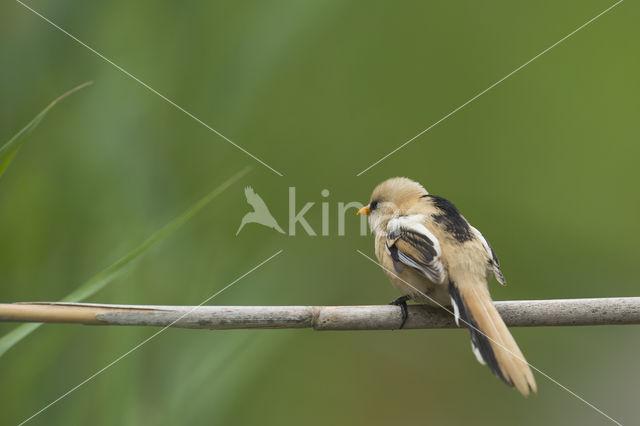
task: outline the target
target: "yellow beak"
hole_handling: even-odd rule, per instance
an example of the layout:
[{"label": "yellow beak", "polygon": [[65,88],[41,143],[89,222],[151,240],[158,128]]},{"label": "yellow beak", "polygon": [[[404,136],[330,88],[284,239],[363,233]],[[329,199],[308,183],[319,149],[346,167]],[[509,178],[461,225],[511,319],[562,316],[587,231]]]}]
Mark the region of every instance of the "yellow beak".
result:
[{"label": "yellow beak", "polygon": [[360,215],[364,214],[365,215],[369,215],[371,211],[369,205],[365,206],[358,211],[357,214]]}]

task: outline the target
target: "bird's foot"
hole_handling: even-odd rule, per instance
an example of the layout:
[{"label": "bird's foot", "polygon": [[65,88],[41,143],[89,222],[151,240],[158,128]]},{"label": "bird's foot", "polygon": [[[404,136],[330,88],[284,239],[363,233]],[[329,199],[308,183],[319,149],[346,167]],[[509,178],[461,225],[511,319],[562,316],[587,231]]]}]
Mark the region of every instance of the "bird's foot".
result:
[{"label": "bird's foot", "polygon": [[388,303],[391,305],[399,306],[401,309],[402,320],[399,329],[402,329],[404,326],[408,317],[408,311],[407,304],[406,302],[411,299],[411,297],[406,295],[404,296],[398,297],[398,298]]}]

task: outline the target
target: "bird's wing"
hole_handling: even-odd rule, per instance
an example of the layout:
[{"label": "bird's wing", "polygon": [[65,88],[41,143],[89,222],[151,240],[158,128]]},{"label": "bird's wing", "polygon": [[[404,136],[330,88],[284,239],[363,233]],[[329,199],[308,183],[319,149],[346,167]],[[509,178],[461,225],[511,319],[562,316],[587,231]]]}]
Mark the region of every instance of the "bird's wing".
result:
[{"label": "bird's wing", "polygon": [[261,211],[269,211],[265,203],[261,197],[254,191],[252,187],[245,187],[245,195],[248,203],[253,207],[256,212]]},{"label": "bird's wing", "polygon": [[441,251],[439,241],[427,228],[424,224],[425,219],[423,215],[398,216],[390,221],[387,227],[386,251],[392,257],[396,271],[400,273],[405,265],[417,270],[434,283],[444,283],[446,276],[445,269],[440,259]]},{"label": "bird's wing", "polygon": [[507,284],[504,276],[500,268],[500,263],[496,254],[492,247],[489,243],[484,237],[479,230],[472,226],[470,226],[472,231],[475,235],[482,243],[488,255],[489,259],[489,267],[498,282],[503,285]]}]

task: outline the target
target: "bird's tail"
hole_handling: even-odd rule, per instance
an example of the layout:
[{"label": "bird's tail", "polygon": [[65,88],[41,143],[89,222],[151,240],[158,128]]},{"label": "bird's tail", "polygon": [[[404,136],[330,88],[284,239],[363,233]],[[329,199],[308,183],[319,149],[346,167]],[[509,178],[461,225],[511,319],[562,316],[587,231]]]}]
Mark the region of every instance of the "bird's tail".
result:
[{"label": "bird's tail", "polygon": [[472,282],[462,284],[452,283],[448,286],[457,323],[460,317],[470,329],[472,350],[480,363],[488,365],[492,372],[505,382],[508,386],[516,387],[525,397],[537,391],[536,383],[528,364],[511,334],[493,304],[486,285]]}]

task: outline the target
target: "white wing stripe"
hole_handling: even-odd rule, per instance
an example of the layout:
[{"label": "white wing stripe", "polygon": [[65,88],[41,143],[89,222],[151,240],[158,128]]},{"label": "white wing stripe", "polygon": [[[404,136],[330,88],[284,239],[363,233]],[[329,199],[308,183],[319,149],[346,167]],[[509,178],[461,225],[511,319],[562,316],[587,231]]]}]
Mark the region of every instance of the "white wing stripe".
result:
[{"label": "white wing stripe", "polygon": [[[411,215],[407,216],[400,216],[390,220],[387,227],[387,234],[393,245],[398,238],[401,238],[403,232],[409,231],[424,236],[432,244],[435,254],[428,264],[420,264],[408,255],[399,250],[397,251],[398,255],[398,260],[402,263],[420,271],[428,278],[435,283],[440,283],[444,282],[445,278],[444,268],[440,260],[441,253],[441,248],[438,240],[433,233],[429,231],[423,223],[427,219],[425,215]],[[387,244],[386,250],[391,254]]]},{"label": "white wing stripe", "polygon": [[472,231],[481,242],[485,249],[489,257],[489,259],[493,259],[493,254],[491,249],[487,241],[484,237],[479,230],[472,226],[471,227]]},{"label": "white wing stripe", "polygon": [[425,215],[410,215],[406,216],[400,216],[390,220],[386,231],[390,234],[396,232],[401,228],[405,228],[424,235],[428,237],[432,241],[438,257],[441,255],[441,248],[438,240],[433,233],[428,230],[423,224],[426,219]]},{"label": "white wing stripe", "polygon": [[479,349],[474,345],[473,341],[471,341],[471,344],[472,350],[477,359],[480,364],[485,365],[486,365],[486,362],[485,362]]},{"label": "white wing stripe", "polygon": [[497,281],[502,285],[506,285],[506,281],[502,273],[500,268],[499,263],[495,254],[488,242],[484,237],[479,230],[472,226],[471,227],[472,231],[481,242],[483,245],[490,261],[491,269]]},{"label": "white wing stripe", "polygon": [[454,298],[453,297],[449,298],[451,299],[452,306],[454,310],[454,316],[456,325],[459,327],[459,323],[460,315],[459,308]]}]

